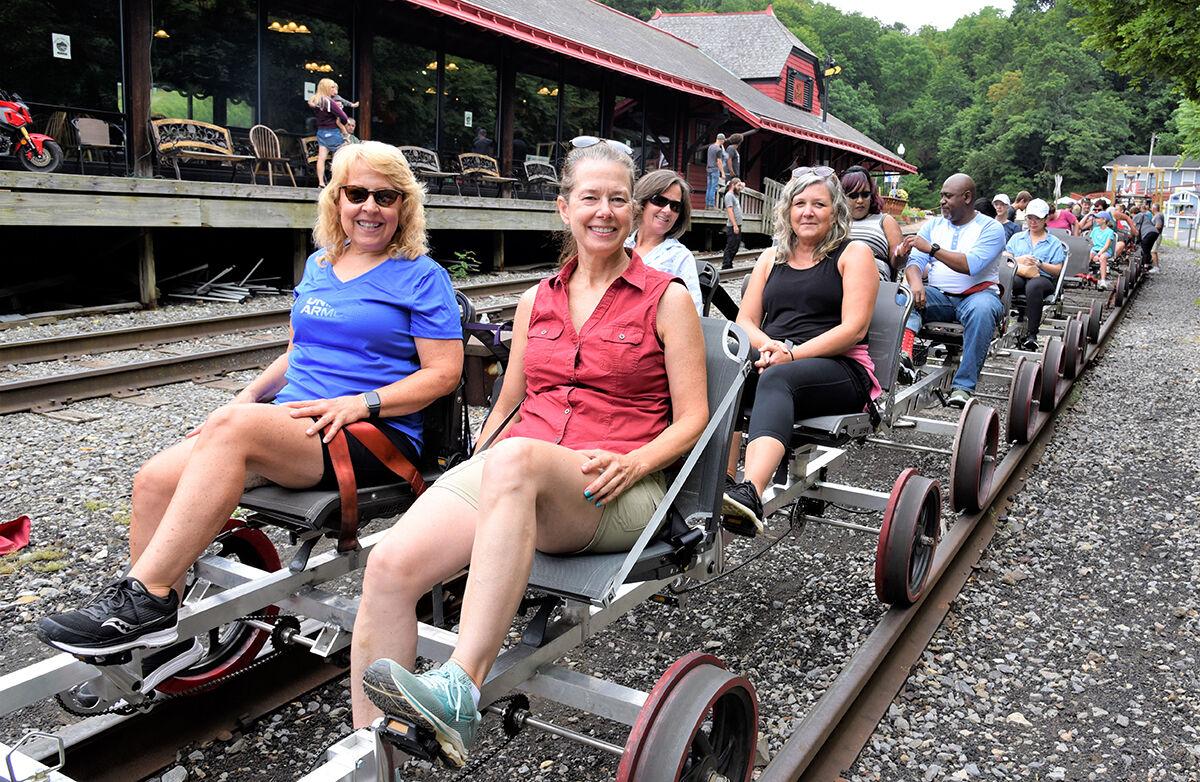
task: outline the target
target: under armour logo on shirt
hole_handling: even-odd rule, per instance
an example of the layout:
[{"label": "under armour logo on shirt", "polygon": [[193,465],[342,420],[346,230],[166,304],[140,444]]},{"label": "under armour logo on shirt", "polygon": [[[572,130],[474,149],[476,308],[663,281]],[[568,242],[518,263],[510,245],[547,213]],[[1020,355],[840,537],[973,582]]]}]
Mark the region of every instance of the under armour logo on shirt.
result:
[{"label": "under armour logo on shirt", "polygon": [[321,298],[311,297],[305,302],[299,314],[305,315],[309,315],[320,318],[337,318],[337,310],[329,305]]}]

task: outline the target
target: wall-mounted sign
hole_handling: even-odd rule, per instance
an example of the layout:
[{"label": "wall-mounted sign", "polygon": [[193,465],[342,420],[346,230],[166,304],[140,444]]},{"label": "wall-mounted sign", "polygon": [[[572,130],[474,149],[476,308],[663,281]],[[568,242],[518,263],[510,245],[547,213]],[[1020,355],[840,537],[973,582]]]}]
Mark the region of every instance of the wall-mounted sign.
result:
[{"label": "wall-mounted sign", "polygon": [[464,126],[468,128],[473,126],[473,111],[464,111]]},{"label": "wall-mounted sign", "polygon": [[52,33],[52,53],[55,58],[68,59],[72,59],[71,50],[71,41],[69,35],[57,33]]},{"label": "wall-mounted sign", "polygon": [[314,82],[306,81],[304,83],[304,96],[306,101],[311,99],[316,93],[316,85]]}]

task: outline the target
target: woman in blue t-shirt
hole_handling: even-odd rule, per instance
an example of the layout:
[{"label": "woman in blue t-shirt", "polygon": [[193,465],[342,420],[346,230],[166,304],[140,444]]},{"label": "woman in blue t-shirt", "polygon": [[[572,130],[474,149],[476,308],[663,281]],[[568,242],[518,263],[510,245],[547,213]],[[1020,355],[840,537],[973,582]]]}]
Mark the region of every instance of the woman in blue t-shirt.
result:
[{"label": "woman in blue t-shirt", "polygon": [[[289,349],[227,404],[217,409],[182,441],[150,459],[134,478],[130,539],[132,566],[128,576],[110,585],[86,608],[46,617],[39,622],[39,635],[54,647],[79,655],[104,655],[128,649],[169,646],[177,639],[177,612],[185,573],[221,530],[249,481],[260,478],[294,489],[335,484],[327,446],[341,427],[366,418],[413,460],[423,445],[419,411],[455,388],[461,373],[463,354],[461,320],[447,272],[427,256],[423,192],[399,151],[386,144],[366,142],[345,147],[335,155],[330,186],[320,194],[314,238],[320,249],[309,258],[300,284],[296,286]],[[358,482],[369,485],[389,473],[347,432],[347,445]],[[178,670],[203,654],[199,640],[191,639],[157,656],[162,669]]]}]

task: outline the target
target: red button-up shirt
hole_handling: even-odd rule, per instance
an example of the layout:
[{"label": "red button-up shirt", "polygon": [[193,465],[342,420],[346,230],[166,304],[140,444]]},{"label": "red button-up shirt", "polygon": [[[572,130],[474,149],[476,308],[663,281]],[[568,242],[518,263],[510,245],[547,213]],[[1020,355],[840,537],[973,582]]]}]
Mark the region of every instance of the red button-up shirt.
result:
[{"label": "red button-up shirt", "polygon": [[572,258],[557,275],[540,282],[532,310],[524,362],[527,395],[521,406],[519,419],[505,436],[522,436],[556,443],[578,450],[596,448],[625,454],[655,439],[670,423],[670,398],[663,347],[657,335],[656,320],[659,302],[668,285],[677,278],[647,267],[635,253],[625,272],[612,283],[578,334],[573,326],[568,305],[568,281],[578,262]]}]

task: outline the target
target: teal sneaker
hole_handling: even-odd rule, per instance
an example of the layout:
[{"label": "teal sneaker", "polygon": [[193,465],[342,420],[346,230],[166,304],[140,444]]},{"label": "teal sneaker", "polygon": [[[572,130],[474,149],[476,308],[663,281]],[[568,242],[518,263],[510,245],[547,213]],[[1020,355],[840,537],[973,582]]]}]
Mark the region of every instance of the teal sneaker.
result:
[{"label": "teal sneaker", "polygon": [[951,407],[960,409],[965,407],[968,401],[972,398],[973,394],[966,389],[959,387],[954,387],[951,391],[947,400],[947,404]]},{"label": "teal sneaker", "polygon": [[449,760],[456,766],[463,766],[481,720],[481,715],[474,706],[471,694],[472,680],[456,662],[449,661],[440,667],[417,676],[390,659],[380,659],[370,665],[363,675],[364,690],[371,701],[388,715],[426,723],[434,729],[439,744]]}]

